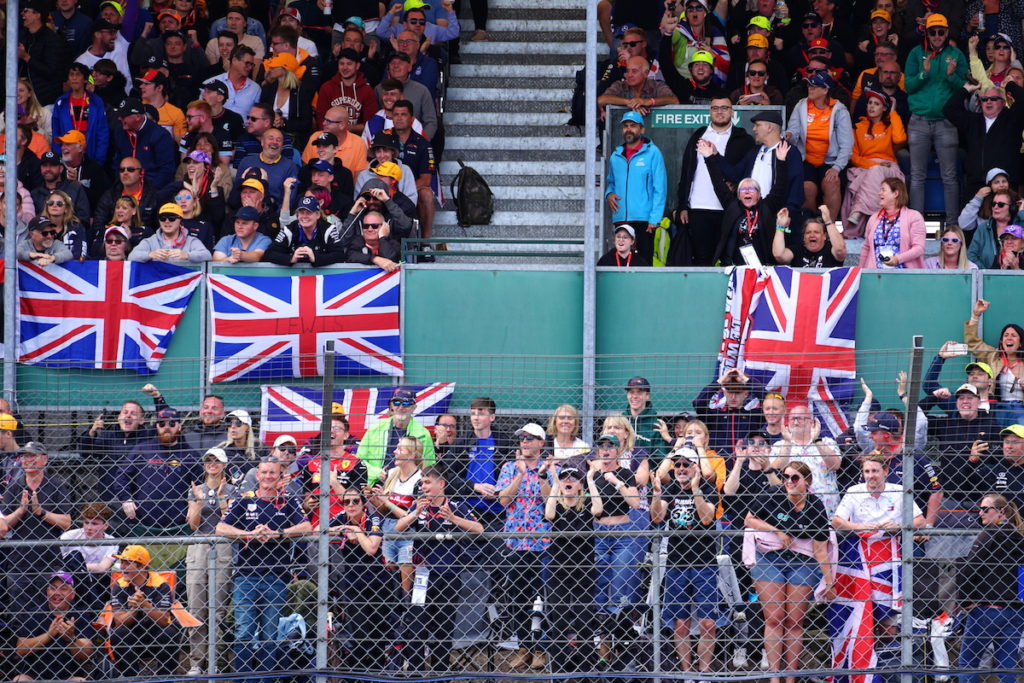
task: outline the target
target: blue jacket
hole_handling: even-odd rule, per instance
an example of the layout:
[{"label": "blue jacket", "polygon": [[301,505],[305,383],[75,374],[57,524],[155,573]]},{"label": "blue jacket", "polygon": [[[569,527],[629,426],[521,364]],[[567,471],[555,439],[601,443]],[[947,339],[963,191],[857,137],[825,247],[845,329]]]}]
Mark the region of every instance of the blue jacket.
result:
[{"label": "blue jacket", "polygon": [[166,186],[173,180],[174,173],[178,166],[177,148],[173,138],[167,130],[148,119],[137,133],[137,139],[134,151],[126,132],[118,126],[114,133],[115,163],[126,157],[136,157],[144,169],[144,183],[159,188]]},{"label": "blue jacket", "polygon": [[[110,134],[104,101],[93,93],[87,93],[89,118],[86,133],[86,155],[101,164],[106,164],[109,150]],[[56,140],[73,128],[70,103],[70,93],[64,93],[58,98],[53,106],[52,119],[52,147],[55,154],[61,156],[61,143]]]},{"label": "blue jacket", "polygon": [[606,183],[606,196],[613,193],[618,196],[619,210],[613,213],[611,219],[613,223],[628,221],[642,221],[656,226],[664,215],[667,192],[667,178],[664,161],[660,151],[648,138],[643,138],[643,143],[639,150],[627,161],[623,145],[618,146],[609,158],[609,170]]},{"label": "blue jacket", "polygon": [[181,438],[173,445],[164,445],[156,438],[137,445],[118,468],[115,486],[118,499],[122,502],[133,501],[137,507],[137,519],[142,525],[153,527],[170,527],[184,523],[190,482],[200,481],[204,473],[199,453],[193,450]]}]

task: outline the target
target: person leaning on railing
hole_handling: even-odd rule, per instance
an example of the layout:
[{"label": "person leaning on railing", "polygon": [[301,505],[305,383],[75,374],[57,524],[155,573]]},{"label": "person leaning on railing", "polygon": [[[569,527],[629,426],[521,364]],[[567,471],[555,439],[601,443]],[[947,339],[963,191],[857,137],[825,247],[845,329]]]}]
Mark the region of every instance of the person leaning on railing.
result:
[{"label": "person leaning on railing", "polygon": [[[977,537],[968,555],[960,560],[957,580],[958,604],[967,614],[960,650],[960,669],[978,669],[987,647],[993,646],[998,679],[1002,683],[1015,683],[1016,677],[1011,671],[1019,668],[1018,644],[1024,625],[1024,605],[1019,596],[1018,575],[1020,566],[1024,564],[1024,526],[1016,506],[1001,495],[992,492],[980,499],[979,516],[983,530]],[[978,683],[980,676],[975,673],[960,677],[966,683]]]}]

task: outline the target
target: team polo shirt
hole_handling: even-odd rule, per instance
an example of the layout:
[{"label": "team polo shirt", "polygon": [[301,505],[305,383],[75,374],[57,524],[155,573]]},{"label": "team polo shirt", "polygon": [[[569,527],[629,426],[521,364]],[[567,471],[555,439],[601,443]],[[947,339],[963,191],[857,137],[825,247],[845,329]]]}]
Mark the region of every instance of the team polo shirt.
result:
[{"label": "team polo shirt", "polygon": [[[223,522],[234,527],[250,531],[263,524],[276,532],[302,523],[305,519],[298,502],[293,498],[278,497],[273,499],[263,499],[250,492],[235,500],[223,518]],[[238,575],[276,574],[283,579],[288,575],[291,565],[291,555],[292,541],[285,539],[272,539],[264,544],[255,540],[235,542],[237,553],[234,566]]]},{"label": "team polo shirt", "polygon": [[[890,483],[886,483],[882,492],[877,498],[868,492],[866,484],[858,484],[851,487],[841,500],[834,515],[858,525],[879,525],[884,522],[894,522],[902,525],[903,490],[901,485]],[[913,516],[917,517],[923,514],[916,502],[913,506]]]}]

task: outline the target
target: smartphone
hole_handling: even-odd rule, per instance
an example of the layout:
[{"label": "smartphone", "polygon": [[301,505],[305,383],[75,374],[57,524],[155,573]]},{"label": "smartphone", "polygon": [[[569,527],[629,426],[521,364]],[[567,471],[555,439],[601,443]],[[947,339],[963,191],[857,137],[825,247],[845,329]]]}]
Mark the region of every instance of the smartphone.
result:
[{"label": "smartphone", "polygon": [[947,352],[957,356],[961,356],[966,355],[969,353],[968,345],[965,343],[956,343],[950,344],[947,348]]}]

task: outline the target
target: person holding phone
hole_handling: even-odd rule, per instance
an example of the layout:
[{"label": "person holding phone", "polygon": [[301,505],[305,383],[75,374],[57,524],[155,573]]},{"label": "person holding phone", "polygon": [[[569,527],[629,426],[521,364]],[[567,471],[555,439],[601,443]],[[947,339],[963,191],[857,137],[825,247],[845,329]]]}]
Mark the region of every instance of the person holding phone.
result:
[{"label": "person holding phone", "polygon": [[865,231],[866,238],[861,251],[860,264],[861,268],[924,268],[924,252],[926,233],[924,219],[920,212],[908,207],[909,197],[906,185],[900,178],[889,177],[882,180],[879,192],[880,211],[869,218]]}]

